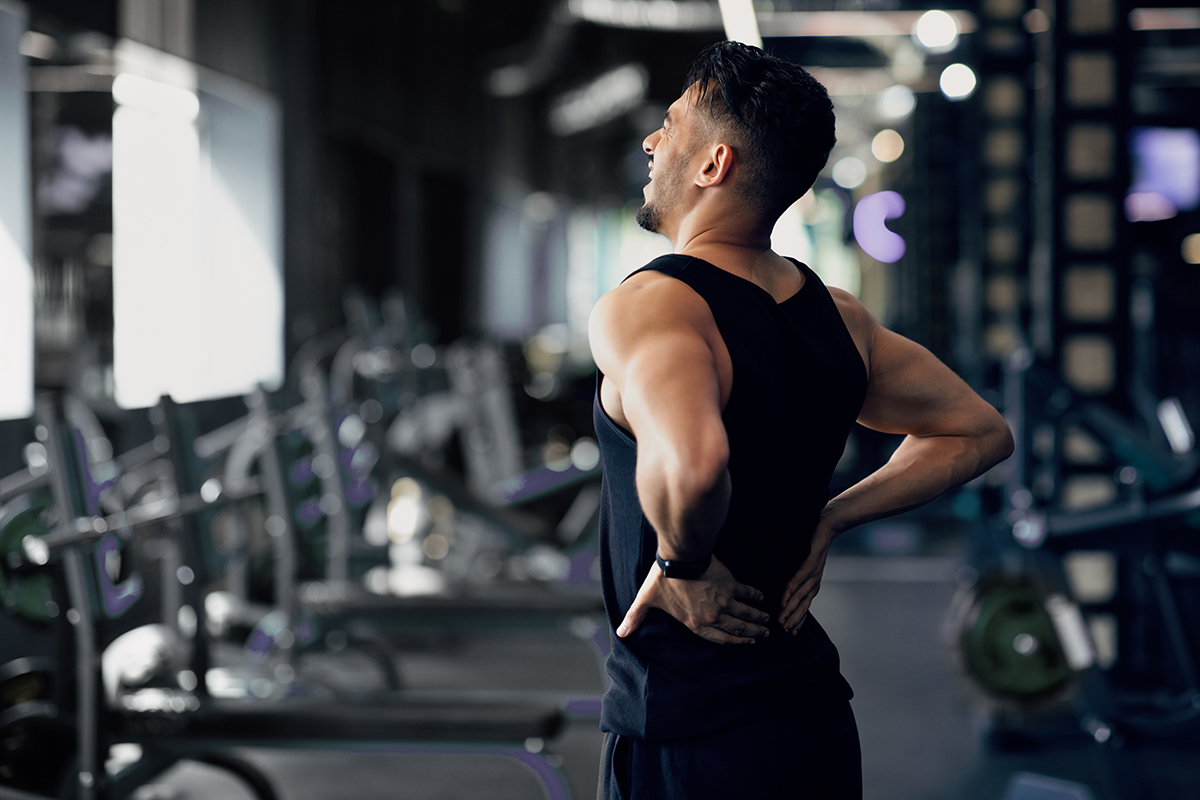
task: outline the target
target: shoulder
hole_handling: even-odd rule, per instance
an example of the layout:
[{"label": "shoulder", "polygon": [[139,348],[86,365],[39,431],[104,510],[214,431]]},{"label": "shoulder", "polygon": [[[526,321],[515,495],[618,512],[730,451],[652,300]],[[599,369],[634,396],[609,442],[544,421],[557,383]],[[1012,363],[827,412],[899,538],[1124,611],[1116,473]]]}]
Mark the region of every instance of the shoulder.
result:
[{"label": "shoulder", "polygon": [[648,270],[633,275],[619,286],[603,295],[594,307],[589,320],[589,336],[594,356],[602,369],[607,356],[621,354],[646,339],[668,334],[697,335],[707,339],[715,328],[715,321],[705,300],[682,280],[660,272]]},{"label": "shoulder", "polygon": [[631,324],[639,329],[646,326],[699,324],[713,318],[703,298],[684,281],[661,272],[649,270],[633,274],[619,286],[603,295],[594,307],[591,317],[591,328],[603,332],[604,327],[619,323],[623,327]]},{"label": "shoulder", "polygon": [[835,304],[869,371],[870,359],[877,331],[881,328],[880,324],[860,300],[848,291],[834,287],[828,287],[829,293]]}]

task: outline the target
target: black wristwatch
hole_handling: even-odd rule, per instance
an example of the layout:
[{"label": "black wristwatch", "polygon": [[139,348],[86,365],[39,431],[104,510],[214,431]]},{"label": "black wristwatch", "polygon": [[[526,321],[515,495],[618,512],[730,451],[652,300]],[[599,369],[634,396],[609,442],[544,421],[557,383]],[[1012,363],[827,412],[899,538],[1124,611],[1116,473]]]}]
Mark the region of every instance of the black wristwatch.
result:
[{"label": "black wristwatch", "polygon": [[698,579],[708,568],[712,560],[712,553],[708,554],[704,558],[695,560],[665,559],[657,551],[655,560],[665,577],[670,578],[689,580]]}]

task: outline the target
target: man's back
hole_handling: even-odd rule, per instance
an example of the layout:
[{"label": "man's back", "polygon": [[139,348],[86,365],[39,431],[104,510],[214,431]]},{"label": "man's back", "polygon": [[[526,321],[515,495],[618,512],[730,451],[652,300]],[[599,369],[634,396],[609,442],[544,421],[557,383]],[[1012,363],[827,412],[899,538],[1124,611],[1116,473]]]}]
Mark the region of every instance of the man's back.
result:
[{"label": "man's back", "polygon": [[[760,589],[765,597],[756,606],[769,613],[779,608],[784,588],[808,555],[813,530],[828,499],[828,483],[864,397],[868,380],[860,354],[826,288],[807,267],[800,268],[802,288],[779,301],[758,284],[691,256],[665,256],[645,268],[678,279],[706,303],[731,363],[731,384],[721,417],[729,439],[728,469],[734,491],[712,553],[742,582]],[[614,681],[602,725],[616,733],[650,739],[702,735],[745,722],[778,718],[847,699],[850,691],[838,673],[836,652],[817,624],[807,622],[800,637],[787,636],[777,621],[771,627],[773,635],[752,648],[727,648],[702,639],[662,611],[654,611],[634,636],[617,641],[609,669]],[[602,532],[606,603],[614,628],[629,608],[654,561],[657,538],[639,506],[634,479],[636,444],[597,401],[596,424],[605,458],[605,488]]]},{"label": "man's back", "polygon": [[[998,413],[923,347],[882,327],[853,296],[810,292],[819,284],[812,274],[794,301],[786,287],[802,279],[797,269],[770,250],[770,235],[780,214],[812,187],[835,142],[833,108],[827,92],[803,69],[737,42],[720,42],[702,51],[660,127],[642,142],[650,172],[637,222],[669,238],[679,278],[644,272],[601,298],[592,313],[588,336],[602,379],[595,416],[605,461],[606,503],[602,520],[606,601],[616,637],[610,668],[615,685],[605,701],[605,790],[611,798],[861,798],[857,735],[848,701],[756,722],[849,691],[836,673],[836,652],[815,622],[806,622],[832,539],[849,528],[920,505],[981,474],[1011,452],[1012,438]],[[906,435],[886,464],[825,504],[827,482],[854,416],[870,429]]]}]

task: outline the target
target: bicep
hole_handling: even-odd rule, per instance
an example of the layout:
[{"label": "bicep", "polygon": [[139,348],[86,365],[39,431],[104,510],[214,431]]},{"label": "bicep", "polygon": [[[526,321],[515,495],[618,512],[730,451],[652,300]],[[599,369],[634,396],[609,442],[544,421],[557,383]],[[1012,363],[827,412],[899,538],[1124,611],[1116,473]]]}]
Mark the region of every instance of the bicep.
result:
[{"label": "bicep", "polygon": [[858,421],[866,427],[883,432],[921,436],[974,435],[995,422],[997,412],[952,371],[924,347],[880,326],[874,332],[870,354],[870,377],[867,394]]},{"label": "bicep", "polygon": [[711,349],[703,338],[693,333],[674,332],[647,337],[630,356],[620,385],[623,407],[638,440],[663,437],[671,440],[689,437],[689,429],[696,431],[720,422],[720,391],[715,360]]},{"label": "bicep", "polygon": [[622,412],[639,443],[639,457],[665,449],[684,459],[695,444],[724,439],[724,430],[721,418],[720,387],[715,355],[706,335],[700,308],[692,308],[692,298],[679,292],[681,287],[663,283],[648,291],[631,291],[604,298],[592,315],[591,334],[596,364],[619,394]]}]

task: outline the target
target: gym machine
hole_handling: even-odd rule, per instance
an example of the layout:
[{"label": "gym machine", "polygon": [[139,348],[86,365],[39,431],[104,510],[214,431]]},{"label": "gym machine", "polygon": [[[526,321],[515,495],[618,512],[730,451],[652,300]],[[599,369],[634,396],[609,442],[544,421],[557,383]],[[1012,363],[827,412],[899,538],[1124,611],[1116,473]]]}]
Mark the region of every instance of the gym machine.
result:
[{"label": "gym machine", "polygon": [[[1130,420],[1098,400],[1079,397],[1022,349],[1009,360],[1004,375],[1005,409],[1018,446],[1007,470],[1000,521],[977,545],[978,578],[956,599],[954,618],[959,659],[967,674],[996,704],[992,741],[999,746],[1077,738],[1081,729],[1095,747],[1098,767],[1120,799],[1149,797],[1147,783],[1135,764],[1136,744],[1147,741],[1196,742],[1200,737],[1200,688],[1196,666],[1200,622],[1195,613],[1200,574],[1200,457],[1192,448],[1172,448],[1148,420]],[[1075,509],[1064,487],[1065,458],[1092,447],[1098,477],[1110,475],[1117,492],[1100,508]],[[1054,725],[1052,711],[1069,699],[1076,728]],[[1181,410],[1170,399],[1150,407]]]},{"label": "gym machine", "polygon": [[[144,584],[136,574],[115,581],[113,572],[121,546],[131,538],[134,527],[188,517],[250,494],[206,493],[159,497],[104,516],[100,512],[101,485],[95,481],[79,428],[63,424],[60,400],[45,395],[37,400],[38,465],[0,481],[0,499],[6,503],[2,530],[4,597],[8,619],[32,644],[32,654],[8,660],[0,669],[0,725],[6,746],[0,771],[0,791],[13,796],[124,797],[181,758],[213,763],[238,775],[261,797],[274,797],[273,786],[256,769],[231,753],[232,748],[251,745],[378,752],[491,753],[514,759],[531,768],[550,797],[567,797],[566,787],[541,745],[559,729],[564,717],[557,703],[519,698],[415,697],[394,690],[357,702],[299,695],[273,701],[231,701],[213,697],[195,669],[202,666],[205,627],[199,615],[188,631],[185,614],[124,633],[108,646],[126,644],[124,660],[100,658],[102,639],[113,632],[110,623],[136,604]],[[169,453],[171,442],[159,436],[145,449],[117,460],[131,470]],[[110,775],[103,758],[114,744],[136,748],[141,756]],[[141,650],[129,646],[131,635],[143,638]]]}]

